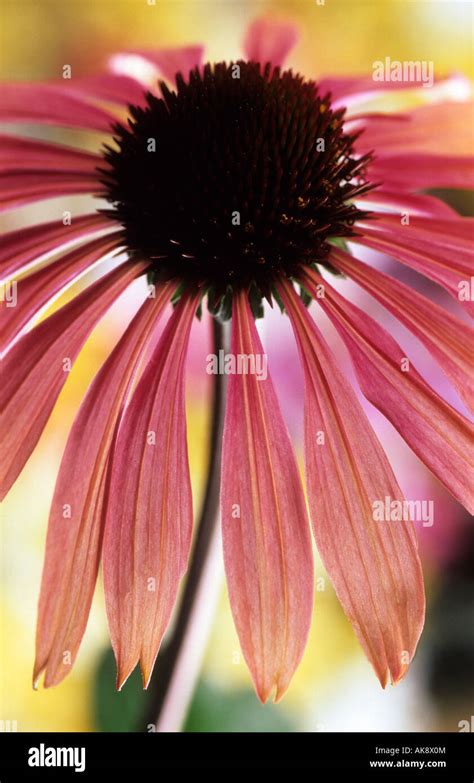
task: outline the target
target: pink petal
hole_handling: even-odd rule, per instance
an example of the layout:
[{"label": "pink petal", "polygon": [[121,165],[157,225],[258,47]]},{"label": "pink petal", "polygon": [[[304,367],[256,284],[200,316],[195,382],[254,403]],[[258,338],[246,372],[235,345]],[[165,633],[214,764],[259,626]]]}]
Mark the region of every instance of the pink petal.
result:
[{"label": "pink petal", "polygon": [[97,175],[81,173],[71,173],[58,171],[38,170],[37,171],[15,172],[0,175],[0,207],[2,211],[27,203],[56,197],[68,194],[97,193],[100,188],[99,180]]},{"label": "pink petal", "polygon": [[339,370],[323,338],[292,286],[285,282],[278,287],[291,320],[305,373],[305,451],[308,494],[314,533],[318,549],[342,605],[383,687],[389,678],[395,683],[403,677],[414,654],[424,621],[424,596],[422,572],[417,550],[415,533],[410,522],[379,522],[374,519],[374,502],[386,499],[404,500],[384,453],[351,387]]},{"label": "pink petal", "polygon": [[[402,363],[406,356],[392,337],[385,331],[381,325],[341,296],[324,281],[325,297],[317,300],[331,319],[349,349],[361,388],[367,399],[385,415],[416,454],[448,489],[470,512],[474,514],[474,489],[472,478],[474,470],[473,428],[470,422],[453,408],[428,386],[410,362],[409,370],[404,372]],[[304,276],[305,285],[310,285],[310,293],[322,279],[315,273],[311,272]]]},{"label": "pink petal", "polygon": [[16,479],[36,445],[62,388],[68,376],[68,367],[72,365],[92,330],[110,306],[132,281],[146,269],[146,264],[130,263],[122,265],[85,290],[78,296],[22,337],[12,348],[3,360],[3,381],[0,391],[0,431],[2,446],[0,462],[0,500],[4,497]]},{"label": "pink petal", "polygon": [[96,98],[126,106],[131,105],[141,105],[143,104],[146,87],[134,78],[130,76],[111,73],[100,73],[102,74],[71,79],[69,90],[74,94],[82,95],[86,98]]},{"label": "pink petal", "polygon": [[2,333],[0,339],[0,351],[4,351],[22,329],[54,296],[86,270],[113,250],[118,247],[119,241],[116,235],[106,235],[86,244],[64,256],[55,263],[48,265],[17,282],[17,302],[15,307],[8,307],[1,303],[2,319]]},{"label": "pink petal", "polygon": [[83,173],[95,175],[97,166],[104,162],[100,156],[62,145],[37,141],[32,139],[0,135],[0,172],[5,173],[11,171],[33,170],[46,171],[59,171],[63,173]]},{"label": "pink petal", "polygon": [[364,209],[370,208],[371,205],[381,205],[399,213],[399,226],[401,212],[413,215],[438,216],[442,218],[458,217],[457,213],[448,204],[433,196],[392,191],[380,187],[375,190],[371,191],[356,199],[357,204]]},{"label": "pink petal", "polygon": [[370,175],[373,180],[383,183],[386,187],[393,186],[406,188],[411,191],[440,187],[465,189],[474,187],[474,161],[472,157],[464,156],[439,155],[415,152],[411,153],[395,154],[384,157],[378,156],[370,166]]},{"label": "pink petal", "polygon": [[[303,654],[311,620],[313,593],[313,570],[309,527],[299,473],[289,437],[270,378],[258,380],[255,374],[232,374],[229,380],[223,445],[221,507],[225,564],[231,607],[240,642],[259,697],[264,703],[276,687],[276,701],[282,697]],[[249,306],[245,292],[233,300],[232,355],[265,356]]]},{"label": "pink petal", "polygon": [[[389,81],[382,82],[373,80],[372,75],[366,76],[349,76],[324,78],[319,81],[321,93],[331,92],[333,97],[333,107],[350,106],[378,97],[380,92],[417,89],[425,91],[419,82],[408,81],[403,82]],[[442,78],[435,78],[435,86],[442,86],[443,90],[456,92],[464,97],[470,94],[470,82],[464,77],[455,75]]]},{"label": "pink petal", "polygon": [[105,229],[115,229],[119,226],[102,215],[96,213],[72,218],[71,225],[66,225],[59,220],[15,230],[3,236],[0,252],[0,278],[4,279],[10,277],[40,258],[47,254],[60,249],[75,240]]},{"label": "pink petal", "polygon": [[[444,156],[447,151],[453,150],[457,156],[463,155],[470,156],[472,152],[472,128],[474,124],[473,102],[440,102],[418,107],[402,118],[393,117],[383,122],[371,119],[360,123],[364,128],[364,132],[357,141],[357,147],[363,153],[375,148],[378,158],[387,154],[413,152],[429,153]],[[449,138],[449,149],[445,143]]]},{"label": "pink petal", "polygon": [[252,22],[247,30],[243,44],[244,53],[247,59],[264,64],[270,62],[274,66],[282,66],[289,54],[296,44],[299,38],[298,28],[293,24],[279,21],[270,16],[259,18]]},{"label": "pink petal", "polygon": [[188,45],[190,46],[170,48],[146,50],[141,49],[137,50],[131,50],[125,53],[127,55],[137,55],[157,67],[162,77],[173,83],[177,73],[181,73],[184,79],[187,80],[190,71],[196,67],[201,65],[204,51],[204,47],[197,45]]},{"label": "pink petal", "polygon": [[82,99],[69,93],[67,86],[62,87],[54,86],[39,82],[11,83],[0,84],[0,122],[22,122],[48,124],[110,132],[111,126],[118,120],[115,115],[103,109],[88,103]]},{"label": "pink petal", "polygon": [[[460,292],[462,288],[469,280],[472,273],[472,265],[464,252],[460,249],[454,251],[447,248],[436,248],[432,243],[411,239],[405,232],[408,226],[404,227],[396,234],[380,230],[370,229],[365,224],[362,230],[365,236],[358,236],[351,239],[356,243],[375,249],[392,257],[442,286],[474,317],[474,302],[460,298]],[[402,235],[408,237],[404,242]]]},{"label": "pink petal", "polygon": [[419,240],[435,245],[435,250],[441,247],[452,248],[464,251],[472,257],[472,251],[474,240],[474,218],[462,217],[456,214],[452,218],[432,217],[419,217],[415,215],[409,215],[409,225],[401,225],[401,215],[391,215],[378,213],[376,221],[361,221],[360,226],[371,229],[381,229],[394,235],[396,239],[401,235],[407,236],[412,240]]},{"label": "pink petal", "polygon": [[429,299],[400,282],[360,261],[347,253],[335,249],[331,255],[331,261],[335,267],[346,274],[363,287],[377,299],[420,339],[443,369],[468,407],[474,411],[474,361],[472,349],[474,342],[474,330]]},{"label": "pink petal", "polygon": [[37,625],[37,650],[34,674],[35,683],[45,669],[45,687],[56,685],[68,674],[75,659],[86,626],[96,582],[102,543],[106,472],[115,430],[140,362],[154,332],[155,327],[172,292],[174,286],[167,284],[157,291],[157,298],[145,302],[98,373],[90,387],[73,424],[62,460],[50,513]]},{"label": "pink petal", "polygon": [[144,684],[147,687],[161,642],[173,609],[181,579],[186,569],[192,533],[192,501],[187,452],[184,386],[184,367],[190,329],[200,295],[193,294],[182,297],[146,367],[123,417],[113,455],[104,542],[104,577],[107,612],[111,637],[118,667],[117,684],[119,690],[139,660]]}]

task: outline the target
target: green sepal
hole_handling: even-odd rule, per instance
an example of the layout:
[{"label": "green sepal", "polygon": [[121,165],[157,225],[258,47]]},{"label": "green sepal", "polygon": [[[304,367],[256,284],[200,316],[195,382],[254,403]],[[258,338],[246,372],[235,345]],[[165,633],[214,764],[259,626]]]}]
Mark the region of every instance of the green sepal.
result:
[{"label": "green sepal", "polygon": [[255,318],[263,318],[264,314],[264,310],[261,292],[253,282],[249,289],[248,293],[251,310]]},{"label": "green sepal", "polygon": [[171,298],[171,303],[174,308],[178,304],[181,297],[187,288],[188,287],[186,283],[182,282],[178,286]]},{"label": "green sepal", "polygon": [[276,288],[277,287],[273,287],[272,292],[273,297],[275,300],[282,314],[285,312],[285,307],[283,302]]},{"label": "green sepal", "polygon": [[300,292],[299,294],[301,299],[303,303],[306,308],[310,305],[313,300],[313,298],[310,293],[306,290],[302,284],[300,284]]}]

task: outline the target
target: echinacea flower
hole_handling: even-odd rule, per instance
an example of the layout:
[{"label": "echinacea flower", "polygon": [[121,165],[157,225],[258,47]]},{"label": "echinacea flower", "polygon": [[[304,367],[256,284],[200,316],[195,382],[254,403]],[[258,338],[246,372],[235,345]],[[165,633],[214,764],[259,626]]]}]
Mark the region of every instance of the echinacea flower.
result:
[{"label": "echinacea flower", "polygon": [[[251,357],[264,354],[255,323],[264,299],[277,303],[290,319],[305,377],[305,461],[308,504],[315,541],[336,593],[383,687],[403,677],[414,655],[424,621],[424,587],[412,521],[380,521],[373,516],[374,502],[404,499],[390,465],[350,383],[341,371],[306,306],[312,299],[324,310],[348,349],[362,392],[392,423],[410,447],[460,502],[473,511],[471,424],[467,418],[438,394],[415,369],[391,334],[333,287],[335,276],[350,277],[389,310],[427,348],[469,409],[473,406],[472,330],[466,322],[402,282],[357,258],[348,250],[371,248],[393,258],[445,288],[470,313],[473,299],[460,295],[472,272],[471,223],[435,197],[419,192],[434,187],[469,187],[474,171],[466,143],[472,107],[467,101],[434,102],[403,114],[359,113],[356,107],[374,93],[401,85],[351,77],[309,81],[281,67],[297,38],[293,26],[265,18],[252,23],[244,41],[245,60],[202,65],[202,47],[128,53],[113,57],[105,74],[62,82],[1,85],[0,121],[55,125],[111,134],[96,154],[31,138],[1,136],[2,207],[8,208],[66,194],[90,193],[105,199],[108,207],[73,219],[70,225],[53,222],[15,230],[4,238],[0,261],[2,279],[18,283],[18,304],[2,311],[1,496],[6,495],[34,449],[67,377],[63,360],[73,363],[96,324],[135,279],[144,277],[143,302],[92,383],[77,414],[63,456],[51,508],[39,608],[35,681],[44,673],[45,687],[59,683],[71,669],[84,633],[101,560],[103,564],[107,613],[120,687],[139,662],[146,687],[188,563],[193,522],[185,417],[185,370],[188,342],[195,315],[207,308],[212,317],[232,318],[231,355]],[[303,653],[313,610],[313,569],[310,524],[299,470],[271,378],[236,372],[229,377],[222,452],[221,509],[225,565],[231,606],[242,649],[260,699],[283,696]],[[61,308],[31,327],[40,312],[58,293],[114,252],[121,253],[114,266]],[[162,78],[151,83],[124,68],[137,61]],[[157,341],[159,321],[171,300],[175,307]]]}]

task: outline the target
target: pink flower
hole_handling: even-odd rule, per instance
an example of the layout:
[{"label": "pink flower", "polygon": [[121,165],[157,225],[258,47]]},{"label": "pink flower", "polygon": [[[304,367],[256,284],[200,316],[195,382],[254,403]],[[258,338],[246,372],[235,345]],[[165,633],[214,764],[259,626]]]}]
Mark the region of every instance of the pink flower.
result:
[{"label": "pink flower", "polygon": [[[413,523],[376,520],[372,509],[377,501],[404,499],[389,463],[354,393],[304,305],[311,296],[322,307],[348,348],[363,394],[390,420],[408,444],[460,502],[473,511],[471,426],[468,419],[438,395],[412,366],[404,368],[405,354],[388,332],[331,286],[332,275],[346,274],[376,298],[423,343],[469,408],[473,404],[472,331],[463,321],[413,289],[350,255],[344,242],[381,251],[444,287],[470,313],[473,300],[458,295],[471,274],[472,223],[435,198],[418,192],[431,187],[469,187],[474,165],[462,148],[470,103],[432,103],[403,115],[357,114],[357,103],[378,90],[401,85],[358,78],[323,79],[317,84],[279,69],[297,38],[293,27],[264,18],[252,23],[244,42],[245,61],[201,66],[202,47],[132,53],[167,80],[145,95],[143,82],[115,70],[134,59],[119,55],[105,74],[63,82],[1,85],[0,120],[55,125],[110,133],[110,144],[96,153],[4,134],[0,159],[4,208],[66,194],[91,193],[105,197],[109,207],[74,219],[69,227],[53,222],[13,231],[5,237],[0,262],[2,277],[12,281],[22,270],[17,307],[5,307],[2,334],[3,362],[1,492],[4,497],[33,451],[65,381],[64,356],[73,363],[97,322],[135,279],[145,275],[157,294],[143,303],[91,385],[74,422],[64,454],[52,504],[39,609],[35,682],[44,671],[46,687],[61,682],[75,659],[86,625],[101,559],[104,570],[107,611],[120,688],[138,662],[147,685],[189,560],[193,517],[185,421],[185,361],[190,331],[198,306],[232,320],[231,354],[262,358],[263,350],[255,323],[263,298],[277,301],[290,317],[305,377],[305,464],[310,516],[316,544],[341,603],[382,685],[403,677],[414,654],[424,621],[424,588]],[[284,694],[304,651],[312,612],[313,578],[310,526],[297,464],[271,378],[238,371],[229,377],[222,459],[221,507],[225,564],[231,605],[242,648],[261,701]],[[93,265],[119,249],[128,256],[55,313],[25,332],[25,328],[53,297]],[[159,320],[171,298],[176,305],[158,342],[154,338]],[[62,256],[37,268],[36,264],[61,248]]]}]

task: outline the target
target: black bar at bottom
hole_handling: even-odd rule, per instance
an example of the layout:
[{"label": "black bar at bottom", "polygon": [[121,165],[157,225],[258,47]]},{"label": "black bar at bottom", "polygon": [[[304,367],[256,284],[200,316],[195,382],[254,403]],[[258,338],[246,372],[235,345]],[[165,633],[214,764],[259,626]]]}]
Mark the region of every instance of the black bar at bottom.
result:
[{"label": "black bar at bottom", "polygon": [[138,773],[137,781],[144,779],[139,773],[167,770],[218,769],[267,769],[296,770],[300,769],[348,772],[353,770],[364,773],[364,780],[396,779],[399,775],[404,780],[474,780],[474,735],[469,733],[370,734],[338,733],[251,734],[247,733],[223,734],[190,734],[22,733],[2,733],[0,737],[0,783],[13,783],[19,780],[65,780],[71,777],[81,780],[109,771]]}]

